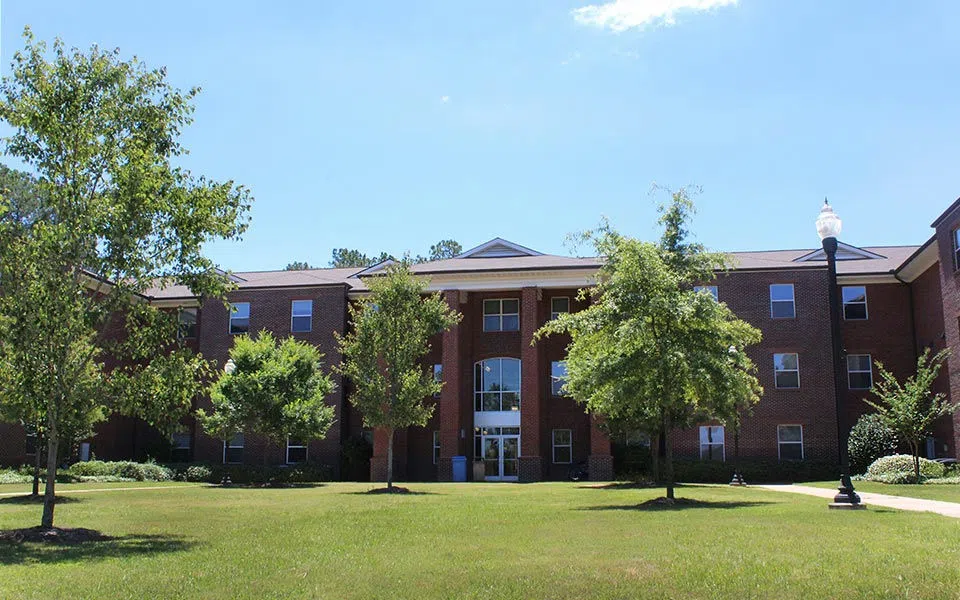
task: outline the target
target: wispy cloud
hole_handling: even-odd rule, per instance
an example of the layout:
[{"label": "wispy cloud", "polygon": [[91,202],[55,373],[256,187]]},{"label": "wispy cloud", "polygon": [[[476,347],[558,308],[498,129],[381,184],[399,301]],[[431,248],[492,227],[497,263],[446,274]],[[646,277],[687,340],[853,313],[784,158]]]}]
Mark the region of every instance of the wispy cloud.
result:
[{"label": "wispy cloud", "polygon": [[576,51],[569,54],[567,58],[560,62],[561,67],[569,64],[580,59],[581,55],[579,51]]},{"label": "wispy cloud", "polygon": [[702,12],[723,7],[736,5],[739,0],[613,0],[604,3],[588,5],[571,11],[574,19],[581,24],[609,29],[615,32],[622,32],[634,28],[642,29],[652,25],[672,26],[676,24],[677,14]]},{"label": "wispy cloud", "polygon": [[441,95],[440,101],[441,99],[441,103],[449,103],[451,99],[450,96],[446,95],[442,96]]}]

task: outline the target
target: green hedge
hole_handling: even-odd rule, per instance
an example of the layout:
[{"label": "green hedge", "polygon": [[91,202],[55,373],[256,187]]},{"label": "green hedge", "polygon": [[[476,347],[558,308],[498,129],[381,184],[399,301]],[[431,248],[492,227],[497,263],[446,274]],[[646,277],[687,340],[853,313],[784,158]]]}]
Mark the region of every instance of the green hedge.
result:
[{"label": "green hedge", "polygon": [[[833,462],[811,461],[781,461],[765,459],[740,459],[740,471],[747,483],[787,483],[824,480],[839,478],[839,466]],[[694,483],[729,483],[734,473],[734,464],[731,459],[725,462],[690,459],[676,459],[675,464],[676,481]]]},{"label": "green hedge", "polygon": [[[864,478],[870,481],[895,484],[917,483],[914,471],[914,460],[913,455],[899,454],[879,458],[870,465]],[[943,464],[923,458],[919,458],[921,479],[940,478],[946,476],[946,468]]]},{"label": "green hedge", "polygon": [[130,461],[121,461],[111,462],[95,460],[75,463],[65,470],[63,474],[78,478],[95,477],[99,478],[110,477],[120,478],[121,480],[144,481],[171,481],[174,477],[173,470],[154,463],[138,463]]},{"label": "green hedge", "polygon": [[327,465],[316,463],[309,463],[285,466],[271,465],[267,466],[257,465],[231,465],[196,463],[178,463],[165,466],[172,471],[172,478],[179,481],[186,481],[220,483],[227,474],[232,483],[242,485],[280,485],[300,483],[327,482],[332,480],[332,469]]}]

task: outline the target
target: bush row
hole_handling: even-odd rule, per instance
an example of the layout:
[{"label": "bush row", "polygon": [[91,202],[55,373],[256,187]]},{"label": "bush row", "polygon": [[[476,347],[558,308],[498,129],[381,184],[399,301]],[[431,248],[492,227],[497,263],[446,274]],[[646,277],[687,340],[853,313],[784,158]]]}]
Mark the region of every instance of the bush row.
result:
[{"label": "bush row", "polygon": [[64,473],[78,478],[89,477],[114,477],[126,480],[143,481],[171,481],[173,477],[173,470],[154,463],[140,463],[129,461],[118,461],[112,462],[93,460],[72,464]]},{"label": "bush row", "polygon": [[[914,456],[903,454],[880,457],[869,465],[863,478],[870,481],[892,484],[905,484],[918,483],[914,470]],[[935,478],[943,478],[947,473],[946,465],[920,457],[920,481]]]},{"label": "bush row", "polygon": [[331,481],[333,472],[328,465],[313,463],[286,466],[270,465],[211,465],[202,463],[182,464],[166,465],[172,472],[172,476],[175,480],[184,481],[219,483],[228,475],[233,484],[248,485],[268,485],[323,482]]}]

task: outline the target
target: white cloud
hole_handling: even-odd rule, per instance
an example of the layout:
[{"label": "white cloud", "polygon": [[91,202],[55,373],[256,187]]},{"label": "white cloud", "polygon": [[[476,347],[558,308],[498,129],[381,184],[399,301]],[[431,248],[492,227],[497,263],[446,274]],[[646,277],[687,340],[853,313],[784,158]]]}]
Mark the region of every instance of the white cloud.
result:
[{"label": "white cloud", "polygon": [[440,97],[440,99],[442,103],[447,103],[451,100],[450,96],[446,95]]},{"label": "white cloud", "polygon": [[735,6],[739,0],[612,0],[606,3],[589,5],[571,11],[574,19],[581,24],[610,29],[615,32],[621,32],[634,28],[642,29],[648,26],[659,24],[669,26],[676,24],[677,14],[685,12],[695,13],[728,6]]}]

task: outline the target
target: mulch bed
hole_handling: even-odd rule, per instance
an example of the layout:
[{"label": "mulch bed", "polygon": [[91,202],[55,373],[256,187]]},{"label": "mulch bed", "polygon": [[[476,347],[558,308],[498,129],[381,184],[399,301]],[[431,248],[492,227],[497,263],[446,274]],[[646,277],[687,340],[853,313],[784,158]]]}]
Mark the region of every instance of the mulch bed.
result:
[{"label": "mulch bed", "polygon": [[670,507],[685,506],[702,506],[706,503],[698,500],[687,498],[676,498],[672,499],[665,497],[659,497],[643,502],[638,507],[645,508]]},{"label": "mulch bed", "polygon": [[105,535],[98,531],[84,528],[45,528],[37,526],[37,527],[0,531],[0,543],[14,543],[33,542],[58,545],[75,545],[88,542],[107,541],[114,539],[109,536]]},{"label": "mulch bed", "polygon": [[410,493],[410,490],[407,488],[399,486],[395,486],[391,488],[378,488],[372,489],[366,492],[368,494],[387,494],[391,493],[398,494],[405,494]]}]

